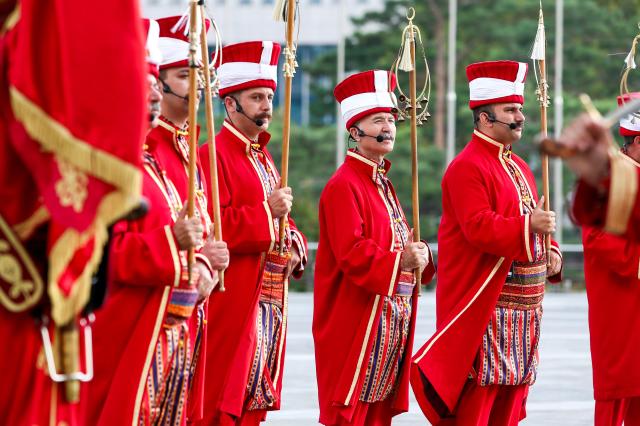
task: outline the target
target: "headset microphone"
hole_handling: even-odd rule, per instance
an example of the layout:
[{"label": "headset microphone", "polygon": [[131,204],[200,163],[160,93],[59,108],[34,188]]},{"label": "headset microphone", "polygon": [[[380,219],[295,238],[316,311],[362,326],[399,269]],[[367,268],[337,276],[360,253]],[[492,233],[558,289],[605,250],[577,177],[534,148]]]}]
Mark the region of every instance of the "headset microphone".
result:
[{"label": "headset microphone", "polygon": [[238,101],[235,97],[231,98],[234,99],[235,103],[235,111],[243,115],[248,119],[256,124],[256,126],[260,127],[264,124],[264,120],[260,119],[261,118],[255,119],[253,119],[246,114]]},{"label": "headset microphone", "polygon": [[365,134],[364,131],[356,127],[358,131],[358,135],[360,136],[364,136],[374,138],[378,143],[382,143],[384,141],[384,137],[381,135],[374,136]]},{"label": "headset microphone", "polygon": [[171,88],[165,81],[161,80],[163,93],[170,94],[179,98],[185,101],[189,100],[188,96],[181,96],[175,93]]},{"label": "headset microphone", "polygon": [[496,122],[504,125],[509,127],[512,130],[514,130],[518,128],[519,127],[517,123],[509,123],[498,120],[494,117],[489,116],[488,119],[490,122],[494,123]]}]

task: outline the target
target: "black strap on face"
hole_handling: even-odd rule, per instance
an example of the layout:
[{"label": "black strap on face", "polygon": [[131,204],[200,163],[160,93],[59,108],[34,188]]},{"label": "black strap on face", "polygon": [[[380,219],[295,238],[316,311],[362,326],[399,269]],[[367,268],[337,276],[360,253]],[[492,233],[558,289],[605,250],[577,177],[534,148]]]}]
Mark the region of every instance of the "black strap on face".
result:
[{"label": "black strap on face", "polygon": [[182,96],[175,93],[171,88],[164,80],[160,79],[159,79],[162,85],[162,89],[163,93],[170,94],[183,100],[188,101],[188,96]]},{"label": "black strap on face", "polygon": [[243,108],[239,102],[237,98],[236,98],[232,95],[227,95],[230,97],[235,101],[235,111],[243,115],[248,119],[254,123],[257,127],[261,127],[264,123],[263,119],[257,118],[259,119],[254,119],[250,117],[244,112]]}]

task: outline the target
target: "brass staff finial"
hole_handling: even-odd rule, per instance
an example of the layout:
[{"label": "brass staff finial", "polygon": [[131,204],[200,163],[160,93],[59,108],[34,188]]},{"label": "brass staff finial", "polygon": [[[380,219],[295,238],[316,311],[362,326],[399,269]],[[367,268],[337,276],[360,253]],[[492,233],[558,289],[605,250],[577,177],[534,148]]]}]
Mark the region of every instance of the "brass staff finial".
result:
[{"label": "brass staff finial", "polygon": [[[640,33],[634,37],[632,42],[630,50],[624,61],[625,67],[623,71],[620,83],[620,94],[624,105],[625,101],[625,96],[630,94],[628,83],[629,75],[631,71],[636,69],[637,67],[635,60],[635,57],[638,49],[638,45],[640,42]],[[634,123],[640,121],[640,112],[631,113],[631,121]],[[640,22],[638,26],[640,30]]]},{"label": "brass staff finial", "polygon": [[[413,22],[416,13],[414,8],[410,7],[407,12],[406,16],[408,23],[402,33],[402,41],[398,54],[391,67],[391,71],[398,76],[398,70],[408,72],[413,71],[416,65],[415,60],[411,58],[411,45],[419,46],[425,71],[425,77],[422,89],[416,98],[416,111],[421,110],[417,116],[417,125],[421,126],[428,120],[431,115],[427,109],[431,90],[431,78],[420,30]],[[399,93],[398,97],[392,96],[394,102],[395,108],[394,112],[397,114],[399,123],[409,119],[411,114],[411,98],[403,90],[398,79],[397,88]]]}]

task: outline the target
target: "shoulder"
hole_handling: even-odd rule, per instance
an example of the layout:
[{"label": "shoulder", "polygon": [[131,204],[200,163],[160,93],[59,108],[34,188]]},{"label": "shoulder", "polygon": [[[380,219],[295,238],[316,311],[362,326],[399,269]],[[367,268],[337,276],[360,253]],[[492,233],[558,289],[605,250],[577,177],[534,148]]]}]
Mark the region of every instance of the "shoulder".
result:
[{"label": "shoulder", "polygon": [[446,180],[456,179],[460,177],[464,177],[476,175],[482,175],[482,171],[485,167],[481,153],[477,152],[469,143],[453,160],[447,168],[443,176],[443,181]]},{"label": "shoulder", "polygon": [[359,179],[354,170],[343,164],[336,171],[328,181],[323,190],[321,196],[325,198],[337,195],[338,196],[344,196],[357,190]]}]

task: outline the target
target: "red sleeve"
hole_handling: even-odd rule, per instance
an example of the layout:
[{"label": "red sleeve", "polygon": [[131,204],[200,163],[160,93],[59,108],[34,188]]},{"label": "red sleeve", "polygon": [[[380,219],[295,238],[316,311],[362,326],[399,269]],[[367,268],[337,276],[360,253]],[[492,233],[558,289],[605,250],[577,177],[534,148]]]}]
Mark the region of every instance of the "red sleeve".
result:
[{"label": "red sleeve", "polygon": [[577,184],[571,210],[574,221],[580,225],[601,228],[610,233],[617,235],[626,234],[628,238],[636,240],[640,239],[640,233],[636,224],[640,219],[640,168],[625,155],[611,157],[610,176],[602,181],[597,188],[592,186],[581,180]]},{"label": "red sleeve", "polygon": [[622,237],[609,234],[599,229],[588,227],[583,227],[583,241],[584,249],[589,251],[593,257],[598,259],[598,262],[608,269],[624,278],[631,278],[640,279],[640,246],[637,242]]},{"label": "red sleeve", "polygon": [[301,261],[292,274],[294,278],[299,279],[302,275],[308,261],[308,253],[307,240],[305,236],[298,230],[295,223],[293,219],[289,215],[289,221],[292,243],[297,249],[300,256]]},{"label": "red sleeve", "polygon": [[179,253],[177,243],[169,225],[145,233],[135,232],[136,225],[122,221],[114,226],[110,252],[110,276],[112,280],[122,284],[138,286],[176,286],[185,283],[188,275]]},{"label": "red sleeve", "polygon": [[[580,179],[577,184],[574,193],[574,197],[571,211],[573,220],[579,225],[600,227],[604,226],[607,201],[606,194],[591,186]],[[608,181],[603,184],[608,188]]]},{"label": "red sleeve", "polygon": [[321,197],[320,205],[321,225],[325,227],[329,240],[328,242],[335,257],[339,268],[345,275],[346,281],[380,295],[390,296],[394,293],[400,273],[400,262],[401,252],[392,252],[379,246],[377,242],[364,236],[365,225],[357,197],[357,189],[338,183],[334,182],[326,186]]},{"label": "red sleeve", "polygon": [[443,193],[453,207],[457,220],[465,237],[471,245],[475,246],[479,251],[520,261],[532,261],[533,244],[529,227],[529,215],[506,217],[494,212],[490,195],[490,189],[486,185],[482,177],[482,172],[469,163],[455,163],[444,178],[443,185]]},{"label": "red sleeve", "polygon": [[426,241],[422,240],[427,246],[428,251],[429,263],[425,268],[422,273],[421,280],[421,285],[427,285],[433,278],[436,272],[436,268],[434,263],[432,251]]}]

